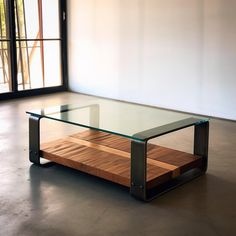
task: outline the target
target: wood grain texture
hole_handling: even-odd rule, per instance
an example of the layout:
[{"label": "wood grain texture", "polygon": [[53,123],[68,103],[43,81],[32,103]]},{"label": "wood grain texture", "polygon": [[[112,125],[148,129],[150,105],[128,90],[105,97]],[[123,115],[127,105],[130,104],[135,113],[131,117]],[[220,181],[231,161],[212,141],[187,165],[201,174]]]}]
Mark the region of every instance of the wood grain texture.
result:
[{"label": "wood grain texture", "polygon": [[[116,154],[123,157],[128,158],[130,158],[130,153],[113,148],[105,146],[95,143],[90,142],[85,140],[80,139],[71,137],[69,137],[64,140],[68,140],[67,141],[79,144],[99,150],[111,153],[112,154]],[[172,173],[173,177],[177,177],[180,173],[180,170],[178,166],[175,166],[173,165],[148,158],[147,159],[147,163],[150,164],[167,169],[172,171]]]},{"label": "wood grain texture", "polygon": [[[98,131],[89,130],[87,131],[41,145],[42,156],[47,159],[66,166],[77,169],[82,171],[111,181],[129,187],[130,185],[130,140],[122,137]],[[201,157],[190,154],[151,144],[148,144],[147,173],[147,187],[151,188],[167,181],[190,169],[201,166]]]}]

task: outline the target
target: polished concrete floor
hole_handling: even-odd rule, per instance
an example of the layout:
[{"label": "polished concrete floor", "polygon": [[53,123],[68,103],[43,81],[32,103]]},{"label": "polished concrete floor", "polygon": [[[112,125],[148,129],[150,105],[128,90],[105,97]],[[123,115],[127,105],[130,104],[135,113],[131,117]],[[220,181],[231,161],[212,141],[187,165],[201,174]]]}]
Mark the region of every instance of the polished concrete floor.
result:
[{"label": "polished concrete floor", "polygon": [[[60,93],[58,94],[0,102],[0,232],[0,236],[17,235],[57,235],[90,235],[179,235],[183,236],[216,235],[236,235],[236,122],[232,122],[214,119],[210,121],[209,169],[206,175],[198,178],[193,181],[167,193],[149,203],[140,202],[130,197],[127,189],[122,187],[62,166],[56,165],[46,168],[39,167],[31,164],[28,160],[28,117],[25,113],[26,110],[54,105],[78,103],[91,99],[91,97],[70,93]],[[158,143],[186,151],[192,151],[192,128],[187,129],[153,141]],[[47,141],[71,133],[75,132],[79,129],[73,126],[55,122],[42,120],[42,140]]]}]

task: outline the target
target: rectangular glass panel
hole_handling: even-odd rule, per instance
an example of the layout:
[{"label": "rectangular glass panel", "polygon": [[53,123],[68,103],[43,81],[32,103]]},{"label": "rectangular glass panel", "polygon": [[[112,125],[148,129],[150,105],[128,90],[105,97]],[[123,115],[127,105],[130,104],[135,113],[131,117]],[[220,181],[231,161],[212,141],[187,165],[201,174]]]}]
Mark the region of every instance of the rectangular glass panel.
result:
[{"label": "rectangular glass panel", "polygon": [[40,88],[54,86],[58,86],[62,84],[61,75],[60,50],[60,41],[17,41],[17,53],[18,89],[20,90]]},{"label": "rectangular glass panel", "polygon": [[5,39],[9,39],[9,26],[8,22],[7,5],[7,1],[5,0],[0,0],[0,39],[4,40]]},{"label": "rectangular glass panel", "polygon": [[0,41],[0,93],[10,92],[11,90],[11,81],[10,74],[11,76],[10,69],[10,65],[9,48],[9,42],[7,41]]},{"label": "rectangular glass panel", "polygon": [[10,66],[9,47],[9,37],[9,31],[8,14],[7,7],[8,1],[6,0],[0,0],[0,49],[0,93],[10,92],[11,90]]},{"label": "rectangular glass panel", "polygon": [[16,37],[19,39],[36,39],[55,38],[59,38],[59,5],[58,0],[15,0],[15,8],[16,30]]},{"label": "rectangular glass panel", "polygon": [[[103,99],[95,99],[88,102],[81,103],[78,105],[69,105],[43,109],[29,112],[29,113],[56,120],[81,126],[95,129],[116,134],[138,140],[145,140],[154,135],[150,130],[155,128],[154,132],[161,133],[163,129],[163,134],[167,129],[173,131],[177,129],[187,127],[202,122],[207,122],[206,118],[190,116],[186,114],[156,108],[133,104]],[[158,127],[163,127],[160,129],[155,129]],[[144,135],[140,135],[141,131]]]},{"label": "rectangular glass panel", "polygon": [[[24,0],[15,0],[14,4],[15,16],[16,35],[16,37],[17,39],[22,38],[27,38],[26,25],[27,25],[26,22],[25,9]],[[31,21],[34,21],[35,19],[35,17],[31,18]]]},{"label": "rectangular glass panel", "polygon": [[59,4],[58,0],[42,0],[42,4],[43,22],[43,34],[44,38],[60,38],[59,27]]},{"label": "rectangular glass panel", "polygon": [[45,85],[46,87],[57,86],[62,85],[61,64],[61,59],[60,61],[61,56],[60,47],[60,41],[44,41],[44,52],[45,50],[44,56],[44,60],[45,66],[44,64],[45,72]]}]

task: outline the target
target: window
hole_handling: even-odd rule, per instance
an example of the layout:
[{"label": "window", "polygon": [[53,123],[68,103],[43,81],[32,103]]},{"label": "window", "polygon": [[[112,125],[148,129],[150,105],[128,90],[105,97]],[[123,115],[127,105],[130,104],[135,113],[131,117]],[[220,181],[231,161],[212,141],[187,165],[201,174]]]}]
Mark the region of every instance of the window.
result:
[{"label": "window", "polygon": [[0,0],[0,89],[0,98],[10,96],[16,94],[31,94],[53,91],[66,90],[67,81],[66,34],[66,0]]}]

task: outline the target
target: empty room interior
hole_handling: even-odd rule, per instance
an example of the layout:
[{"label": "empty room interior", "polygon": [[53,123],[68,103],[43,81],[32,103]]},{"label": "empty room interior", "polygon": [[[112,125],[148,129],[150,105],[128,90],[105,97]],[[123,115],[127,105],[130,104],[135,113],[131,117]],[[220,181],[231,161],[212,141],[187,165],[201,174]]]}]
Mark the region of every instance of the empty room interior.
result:
[{"label": "empty room interior", "polygon": [[236,69],[236,0],[230,0],[31,0],[0,0],[0,211],[0,236],[27,236],[46,235],[86,236],[154,235],[173,236],[204,235],[215,236],[236,235]]}]

